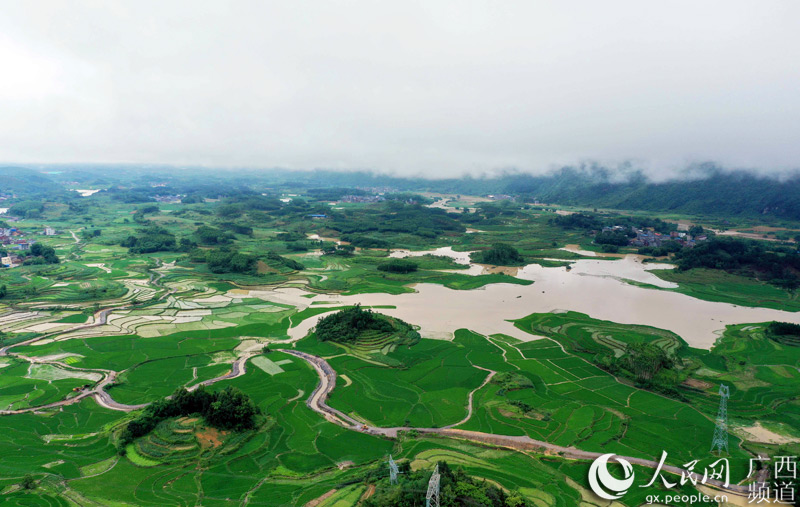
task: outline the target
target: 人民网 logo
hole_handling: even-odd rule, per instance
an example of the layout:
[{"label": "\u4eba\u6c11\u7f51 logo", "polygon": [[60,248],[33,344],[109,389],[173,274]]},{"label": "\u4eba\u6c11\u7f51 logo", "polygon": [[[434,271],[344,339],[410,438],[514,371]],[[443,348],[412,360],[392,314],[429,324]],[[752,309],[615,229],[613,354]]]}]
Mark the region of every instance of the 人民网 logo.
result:
[{"label": "\u4eba\u6c11\u7f51 logo", "polygon": [[590,467],[588,477],[590,486],[594,493],[603,499],[614,500],[621,498],[631,486],[634,480],[634,474],[632,466],[627,460],[619,457],[614,458],[623,468],[625,479],[618,479],[612,476],[608,469],[608,460],[616,456],[612,453],[608,453],[596,458]]}]

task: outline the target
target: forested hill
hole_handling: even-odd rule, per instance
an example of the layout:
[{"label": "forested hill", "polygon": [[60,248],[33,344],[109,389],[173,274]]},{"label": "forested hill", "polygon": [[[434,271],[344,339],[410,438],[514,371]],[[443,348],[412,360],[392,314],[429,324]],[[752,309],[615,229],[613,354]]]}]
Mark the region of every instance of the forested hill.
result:
[{"label": "forested hill", "polygon": [[522,197],[529,202],[536,198],[541,202],[595,207],[725,215],[770,215],[800,220],[800,173],[783,180],[743,171],[728,172],[709,165],[690,178],[671,180],[657,183],[634,171],[623,176],[617,172],[600,167],[576,168],[567,167],[545,175],[509,174],[492,178],[474,178],[470,177],[432,180],[417,178],[399,178],[366,173],[339,173],[331,171],[314,171],[296,179],[301,180],[309,178],[318,186],[387,186],[408,191],[429,191],[470,195],[503,194]]},{"label": "forested hill", "polygon": [[0,193],[5,194],[19,194],[28,195],[52,193],[62,191],[61,187],[43,174],[36,171],[21,167],[6,166],[8,167],[0,167]]},{"label": "forested hill", "polygon": [[730,172],[714,171],[699,179],[676,180],[659,183],[654,183],[637,174],[622,182],[612,182],[610,173],[600,170],[589,172],[570,169],[563,169],[557,173],[539,177],[524,175],[509,177],[506,193],[521,194],[538,198],[541,202],[627,209],[641,209],[661,211],[673,210],[689,213],[708,213],[726,215],[745,215],[766,214],[789,218],[800,219],[800,174],[783,181],[746,172]]},{"label": "forested hill", "polygon": [[[223,171],[206,168],[153,168],[133,166],[53,166],[61,170],[52,179],[40,172],[18,167],[0,167],[0,192],[26,194],[42,194],[62,191],[59,181],[79,181],[110,188],[110,192],[120,194],[120,198],[136,198],[143,203],[156,194],[201,194],[210,198],[239,192],[292,191],[304,189],[390,189],[401,192],[419,192],[424,191],[468,195],[506,194],[522,198],[526,201],[605,208],[634,209],[731,216],[744,215],[769,215],[783,218],[800,219],[800,171],[788,178],[779,179],[742,171],[728,171],[709,164],[692,168],[691,176],[662,182],[649,181],[640,171],[616,171],[599,166],[569,167],[541,175],[508,173],[495,177],[469,177],[438,179],[400,177],[365,171],[340,171],[326,170],[298,171],[279,169],[232,169]],[[167,186],[152,186],[153,181]]]}]

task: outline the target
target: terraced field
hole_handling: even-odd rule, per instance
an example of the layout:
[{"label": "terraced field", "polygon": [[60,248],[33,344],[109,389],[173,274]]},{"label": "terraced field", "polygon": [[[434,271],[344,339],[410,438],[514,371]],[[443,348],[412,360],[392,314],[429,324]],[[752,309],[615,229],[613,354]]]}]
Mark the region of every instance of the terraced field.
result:
[{"label": "terraced field", "polygon": [[[663,329],[596,319],[586,314],[558,310],[524,316],[532,297],[547,301],[537,282],[504,274],[477,275],[445,258],[419,256],[417,272],[393,275],[376,269],[390,255],[386,249],[360,249],[352,255],[321,255],[312,241],[276,239],[278,235],[339,234],[301,216],[276,219],[265,225],[244,215],[215,225],[226,231],[251,223],[252,234],[235,234],[224,246],[199,243],[191,233],[208,220],[217,220],[217,202],[167,205],[148,221],[163,227],[202,251],[231,247],[256,256],[268,249],[305,266],[261,269],[262,273],[214,273],[206,263],[191,261],[186,250],[133,254],[118,244],[147,225],[132,218],[138,208],[101,195],[108,216],[94,218],[104,228],[101,237],[85,236],[77,223],[69,226],[81,235],[75,243],[68,233],[50,240],[64,260],[60,265],[19,267],[0,274],[9,291],[0,308],[0,410],[27,409],[63,402],[51,408],[3,416],[0,443],[0,499],[10,505],[276,505],[353,506],[385,484],[387,454],[414,470],[429,470],[440,460],[523,496],[534,506],[603,505],[586,489],[587,459],[571,459],[541,447],[517,448],[491,442],[491,436],[525,436],[564,449],[654,459],[667,449],[670,465],[680,466],[695,458],[707,465],[720,384],[731,385],[731,477],[743,477],[754,454],[800,453],[800,406],[797,402],[800,349],[766,338],[763,323],[729,325],[711,351],[690,348],[679,335]],[[313,326],[317,317],[355,303],[348,295],[411,294],[420,281],[482,296],[501,283],[514,287],[513,303],[526,311],[513,316],[516,328],[494,315],[485,314],[528,342],[502,334],[482,335],[465,328],[461,314],[453,312],[446,340],[405,341],[388,332],[368,331],[349,344],[317,341]],[[560,231],[547,224],[552,212],[512,210],[509,221],[486,224],[477,232],[429,238],[407,234],[392,235],[393,246],[428,248],[449,244],[461,253],[485,248],[497,241],[512,243],[540,269],[563,270],[562,263],[582,256],[559,249],[564,240],[597,250],[581,231]],[[122,428],[141,413],[136,406],[164,399],[180,387],[193,388],[202,384],[212,393],[232,385],[248,395],[262,412],[255,429],[240,433],[218,430],[196,416],[165,419],[145,435],[118,449]],[[665,393],[597,366],[599,357],[624,358],[631,345],[652,345],[675,359],[675,392]],[[324,378],[331,380],[326,404],[359,424],[337,425],[317,409]],[[780,437],[780,443],[754,441],[742,428],[752,428],[755,420]],[[644,503],[646,491],[634,487],[621,503],[632,506]],[[323,358],[332,371],[322,371],[291,351]],[[380,300],[387,315],[401,308],[392,295]],[[30,473],[38,484],[34,494],[20,488],[24,476]],[[637,475],[647,477],[653,470],[636,464]],[[470,440],[467,431],[483,432],[487,438]],[[730,296],[731,288],[720,284],[715,289]],[[757,293],[773,300],[762,286]]]}]

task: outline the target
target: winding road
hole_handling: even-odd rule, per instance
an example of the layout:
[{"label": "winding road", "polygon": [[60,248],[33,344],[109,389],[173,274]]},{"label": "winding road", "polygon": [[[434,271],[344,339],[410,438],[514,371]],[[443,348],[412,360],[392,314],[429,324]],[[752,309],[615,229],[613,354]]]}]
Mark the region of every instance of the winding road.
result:
[{"label": "winding road", "polygon": [[[281,349],[282,352],[296,356],[308,362],[319,376],[319,381],[315,389],[307,399],[306,404],[310,409],[318,413],[330,422],[350,430],[391,438],[397,438],[401,432],[410,431],[466,440],[523,451],[534,452],[561,456],[568,459],[585,460],[593,460],[607,453],[585,451],[572,447],[565,447],[523,436],[510,436],[455,429],[451,426],[462,424],[469,419],[472,413],[472,396],[477,389],[470,392],[467,417],[454,425],[441,428],[394,427],[384,428],[367,425],[336,409],[329,406],[326,401],[336,384],[336,372],[323,358],[292,349]],[[748,490],[746,486],[731,484],[727,486],[721,481],[714,479],[707,479],[705,484],[734,495],[747,495]],[[700,475],[675,466],[664,464],[661,470],[679,476],[686,476],[698,482],[703,479]],[[633,464],[655,469],[659,462],[635,457],[620,456]],[[479,389],[487,384],[493,375],[491,372]]]},{"label": "winding road", "polygon": [[[307,362],[317,373],[319,382],[306,401],[306,405],[328,421],[347,429],[377,436],[395,439],[403,432],[414,431],[420,433],[465,440],[522,451],[558,455],[568,459],[593,460],[606,453],[585,451],[572,447],[565,447],[523,436],[501,435],[455,429],[472,418],[474,394],[489,383],[497,372],[476,366],[489,373],[482,384],[469,393],[467,403],[467,416],[459,422],[440,428],[391,427],[385,428],[368,425],[343,412],[328,405],[327,400],[336,385],[337,373],[324,358],[293,349],[279,349],[285,353],[295,356]],[[52,364],[62,368],[102,374],[103,378],[90,389],[79,391],[77,395],[54,403],[22,409],[0,411],[0,415],[7,415],[34,412],[71,405],[89,397],[105,408],[127,412],[144,408],[147,404],[129,405],[115,402],[105,389],[116,381],[118,372],[105,369],[81,369],[55,360],[42,360],[8,352],[13,348],[30,344],[64,332],[59,331],[41,335],[35,338],[0,348],[0,356],[12,355],[32,363]],[[190,390],[239,377],[246,373],[246,362],[260,351],[244,351],[231,365],[231,370],[224,375],[197,383],[189,388]],[[136,303],[106,308],[94,313],[94,322],[73,327],[69,331],[92,328],[106,324],[108,316],[113,311],[135,307]],[[735,495],[747,495],[747,486],[735,485],[725,486],[720,480],[708,479],[705,484]],[[672,465],[663,465],[662,470],[676,475],[689,477],[696,481],[702,479],[696,474]],[[622,457],[632,463],[651,468],[659,466],[656,461],[633,457]],[[163,288],[159,282],[165,274],[151,271],[149,283]],[[160,295],[158,299],[163,299],[177,290],[171,289]],[[77,242],[77,236],[70,231]]]},{"label": "winding road", "polygon": [[[71,370],[101,374],[103,378],[92,388],[79,391],[77,395],[52,403],[23,409],[9,410],[0,410],[0,415],[8,415],[34,412],[71,405],[89,397],[94,398],[97,403],[106,408],[127,412],[143,408],[147,404],[129,405],[116,402],[104,389],[116,381],[118,372],[111,370],[96,368],[80,368],[55,360],[43,360],[9,352],[13,348],[28,345],[57,335],[106,325],[109,314],[114,311],[135,308],[136,302],[102,309],[94,313],[92,323],[77,325],[68,329],[43,334],[36,337],[0,348],[0,356],[12,356],[32,363],[49,364]],[[232,373],[205,382],[210,383],[241,375],[244,369],[243,363],[234,362]],[[165,274],[151,271],[148,281],[156,287],[165,288],[159,283]],[[159,300],[164,298],[174,293],[177,289],[170,289],[159,296]],[[77,244],[80,242],[74,232],[70,231]],[[162,261],[156,259],[159,267]]]}]

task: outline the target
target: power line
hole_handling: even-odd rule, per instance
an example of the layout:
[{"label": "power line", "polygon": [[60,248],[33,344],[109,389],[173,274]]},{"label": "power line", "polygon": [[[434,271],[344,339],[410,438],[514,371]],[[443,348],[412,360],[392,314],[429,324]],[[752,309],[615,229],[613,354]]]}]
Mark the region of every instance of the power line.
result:
[{"label": "power line", "polygon": [[727,453],[729,452],[728,443],[728,437],[727,424],[728,420],[727,413],[727,401],[729,397],[729,388],[727,385],[721,384],[719,389],[720,403],[716,419],[716,426],[713,438],[711,450],[712,454],[715,450],[718,450],[720,454],[723,450]]},{"label": "power line", "polygon": [[440,490],[440,476],[437,464],[431,477],[428,486],[426,497],[426,507],[440,507],[440,500],[439,496]]}]

